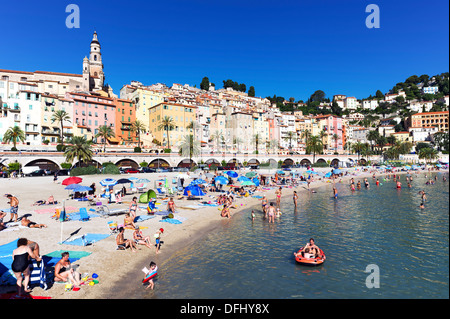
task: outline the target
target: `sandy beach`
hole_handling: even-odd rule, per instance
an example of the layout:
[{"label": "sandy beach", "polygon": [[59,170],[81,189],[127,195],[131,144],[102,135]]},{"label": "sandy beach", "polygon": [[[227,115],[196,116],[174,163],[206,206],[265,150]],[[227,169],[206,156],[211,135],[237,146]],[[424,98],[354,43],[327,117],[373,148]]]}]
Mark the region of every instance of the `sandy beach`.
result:
[{"label": "sandy beach", "polygon": [[[32,295],[47,296],[57,299],[113,299],[128,298],[126,292],[130,289],[144,289],[141,282],[144,275],[141,269],[148,266],[151,261],[155,261],[159,266],[171,258],[176,258],[176,252],[229,221],[221,216],[217,207],[205,207],[193,209],[182,209],[188,205],[198,205],[200,201],[174,200],[178,210],[174,218],[182,220],[182,224],[161,223],[161,216],[156,214],[154,218],[137,223],[142,229],[144,236],[150,236],[153,245],[155,243],[153,235],[159,228],[165,229],[162,238],[163,243],[160,254],[156,254],[154,248],[150,249],[140,244],[138,252],[116,250],[115,234],[88,246],[74,246],[59,242],[69,239],[71,233],[76,233],[74,237],[89,233],[100,234],[110,234],[107,221],[116,221],[122,225],[125,214],[103,217],[95,217],[86,222],[73,220],[62,223],[52,218],[53,213],[48,208],[61,208],[62,204],[50,206],[32,206],[36,200],[45,200],[52,194],[60,203],[65,199],[65,206],[75,210],[82,207],[95,209],[95,206],[88,206],[87,202],[73,200],[68,198],[69,192],[61,183],[67,176],[59,177],[57,183],[53,183],[53,176],[29,177],[15,179],[1,179],[0,194],[11,193],[19,199],[19,217],[27,214],[33,222],[46,224],[48,228],[34,229],[23,227],[16,227],[0,232],[0,246],[22,237],[35,241],[39,244],[41,256],[59,250],[90,252],[92,254],[77,261],[79,273],[98,274],[99,284],[92,286],[85,285],[78,291],[64,291],[64,284],[54,284],[47,290],[37,287],[33,288]],[[231,209],[232,216],[260,203],[260,199],[251,197],[235,198],[236,209]],[[97,187],[96,194],[100,194],[100,181],[106,178],[116,179],[133,175],[92,175],[82,177],[84,181],[80,184],[88,186],[95,181]],[[137,177],[149,179],[148,188],[152,188],[155,180],[166,177],[171,185],[172,179],[180,173],[157,173],[133,174]],[[351,173],[335,181],[347,183],[350,178],[360,179],[371,176],[375,170],[364,172],[353,169],[342,169]],[[292,200],[293,190],[297,191],[300,203],[302,194],[308,192],[305,182],[294,188],[283,187],[283,200]],[[122,204],[109,204],[110,208],[128,208],[133,195],[139,198],[139,194],[125,196]],[[275,188],[268,190],[257,191],[254,195],[266,195],[269,201],[275,201]],[[329,179],[324,180],[317,178],[309,187],[313,189],[331,183]],[[0,293],[17,291],[15,286],[0,286]],[[212,201],[220,193],[209,193],[203,197],[203,201]],[[0,209],[8,208],[7,197],[0,197]],[[136,215],[147,215],[146,210],[139,207]],[[125,230],[125,238],[132,238],[132,230]],[[317,168],[318,172],[329,172],[331,168]],[[163,202],[159,207],[164,211],[167,204]],[[3,221],[10,221],[9,213]],[[268,173],[260,169],[259,173]],[[303,168],[297,171],[307,171]]]}]

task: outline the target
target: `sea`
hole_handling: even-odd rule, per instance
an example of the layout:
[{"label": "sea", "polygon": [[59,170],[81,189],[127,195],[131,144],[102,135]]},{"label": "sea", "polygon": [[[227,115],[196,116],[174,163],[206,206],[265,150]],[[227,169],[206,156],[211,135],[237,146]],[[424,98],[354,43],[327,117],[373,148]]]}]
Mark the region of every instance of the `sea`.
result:
[{"label": "sea", "polygon": [[[361,181],[362,189],[353,191],[347,182],[337,182],[338,198],[334,200],[331,183],[312,192],[299,192],[299,204],[295,210],[291,195],[283,198],[281,204],[282,215],[271,224],[265,219],[260,206],[251,207],[223,221],[218,229],[178,252],[159,267],[158,277],[155,281],[155,290],[137,289],[134,298],[182,299],[373,299],[449,299],[449,189],[448,172],[433,172],[429,175],[412,173],[411,187],[407,187],[406,175],[401,175],[402,189],[396,189],[394,180],[377,176],[381,184],[376,187],[375,179],[369,178],[369,188],[365,187],[362,179],[355,178],[355,182]],[[300,265],[295,260],[293,253],[306,244],[311,237],[324,252],[327,258],[324,264],[314,267]],[[422,209],[420,191],[425,191],[427,197]],[[283,194],[292,194],[293,189],[283,189]],[[425,183],[431,178],[435,181],[431,186]],[[252,209],[257,215],[252,221],[251,214]],[[298,189],[307,188],[303,184]]]}]

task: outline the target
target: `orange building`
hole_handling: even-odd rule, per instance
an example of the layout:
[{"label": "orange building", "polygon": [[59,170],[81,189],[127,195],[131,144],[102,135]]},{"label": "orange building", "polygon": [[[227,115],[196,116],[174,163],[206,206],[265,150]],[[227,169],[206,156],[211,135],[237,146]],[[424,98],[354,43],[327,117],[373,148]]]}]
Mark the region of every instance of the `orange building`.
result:
[{"label": "orange building", "polygon": [[110,139],[110,143],[118,143],[119,145],[123,145],[136,144],[137,147],[138,139],[136,133],[132,132],[131,128],[133,123],[136,121],[136,113],[135,104],[130,100],[116,98],[114,100],[116,105],[115,128],[115,138]]},{"label": "orange building", "polygon": [[448,131],[449,127],[449,111],[443,111],[439,112],[432,112],[418,113],[411,115],[410,120],[410,126],[413,127],[428,128],[433,127],[437,127],[438,131]]}]

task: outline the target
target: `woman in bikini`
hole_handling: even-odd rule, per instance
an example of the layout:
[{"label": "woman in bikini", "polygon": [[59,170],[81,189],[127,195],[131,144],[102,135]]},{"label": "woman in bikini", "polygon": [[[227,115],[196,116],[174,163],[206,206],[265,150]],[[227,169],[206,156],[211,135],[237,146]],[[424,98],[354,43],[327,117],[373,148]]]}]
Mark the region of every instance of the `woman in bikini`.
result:
[{"label": "woman in bikini", "polygon": [[58,281],[67,282],[76,286],[74,287],[78,287],[81,285],[80,274],[74,270],[69,259],[69,254],[68,252],[64,252],[60,255],[62,256],[60,261],[55,265],[55,271],[54,273],[55,277],[55,281]]},{"label": "woman in bikini", "polygon": [[168,213],[173,213],[171,214],[175,213],[175,204],[173,198],[170,198],[169,203],[168,201],[167,209]]},{"label": "woman in bikini", "polygon": [[137,197],[133,197],[131,204],[130,202],[129,212],[130,214],[133,218],[133,221],[136,216],[137,204]]},{"label": "woman in bikini", "polygon": [[276,205],[279,209],[280,205],[281,197],[282,190],[282,187],[279,187],[279,189],[275,191],[276,197],[277,197],[276,200]]}]

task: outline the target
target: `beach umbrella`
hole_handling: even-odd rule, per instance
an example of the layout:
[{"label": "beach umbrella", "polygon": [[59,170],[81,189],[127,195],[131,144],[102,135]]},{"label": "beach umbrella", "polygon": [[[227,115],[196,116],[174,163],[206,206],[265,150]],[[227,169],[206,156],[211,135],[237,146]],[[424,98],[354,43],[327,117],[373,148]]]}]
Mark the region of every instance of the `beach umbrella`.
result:
[{"label": "beach umbrella", "polygon": [[139,179],[135,182],[138,183],[148,183],[151,181],[146,178],[142,178],[140,179]]},{"label": "beach umbrella", "polygon": [[77,192],[83,192],[92,190],[93,189],[87,186],[79,185],[77,185],[73,188],[71,188],[72,191]]},{"label": "beach umbrella", "polygon": [[315,173],[315,172],[311,170],[307,170],[306,173],[310,174]]},{"label": "beach umbrella", "polygon": [[130,181],[134,181],[139,179],[136,177],[130,177],[128,178]]},{"label": "beach umbrella", "polygon": [[121,178],[123,179],[119,179],[117,182],[117,184],[122,184],[131,183],[131,180],[130,180],[126,178]]},{"label": "beach umbrella", "polygon": [[241,176],[236,179],[240,182],[246,181],[250,181],[250,179],[244,176]]},{"label": "beach umbrella", "polygon": [[331,172],[327,172],[329,173],[325,174],[325,177],[328,178],[332,176],[332,173]]},{"label": "beach umbrella", "polygon": [[184,189],[184,191],[183,195],[186,196],[187,196],[189,191],[192,196],[204,196],[205,194],[202,190],[198,185],[190,185]]},{"label": "beach umbrella", "polygon": [[259,186],[260,184],[260,183],[259,179],[255,177],[255,178],[252,179],[252,182],[256,185],[254,186]]},{"label": "beach umbrella", "polygon": [[82,178],[74,176],[67,178],[63,180],[61,184],[63,185],[78,184],[82,182]]},{"label": "beach umbrella", "polygon": [[207,182],[205,180],[201,179],[197,179],[193,181],[187,186],[198,185],[203,184],[207,184]]},{"label": "beach umbrella", "polygon": [[224,184],[224,185],[228,184],[228,179],[226,177],[222,176],[218,176],[214,179],[216,183],[220,184]]},{"label": "beach umbrella", "polygon": [[76,184],[71,184],[67,186],[64,188],[67,190],[72,190],[78,187],[80,185]]},{"label": "beach umbrella", "polygon": [[232,178],[234,178],[238,177],[238,174],[234,171],[227,171],[226,174]]},{"label": "beach umbrella", "polygon": [[250,180],[246,181],[242,181],[241,183],[241,186],[255,186],[255,183]]},{"label": "beach umbrella", "polygon": [[105,187],[108,186],[113,186],[117,184],[117,180],[109,178],[107,178],[105,179],[101,181],[100,180],[100,185],[105,186]]},{"label": "beach umbrella", "polygon": [[250,171],[252,172],[247,172],[245,175],[245,177],[252,178],[256,176],[257,174],[256,172]]},{"label": "beach umbrella", "polygon": [[334,169],[333,172],[333,174],[337,174],[335,175],[341,174],[341,170],[339,169]]}]

